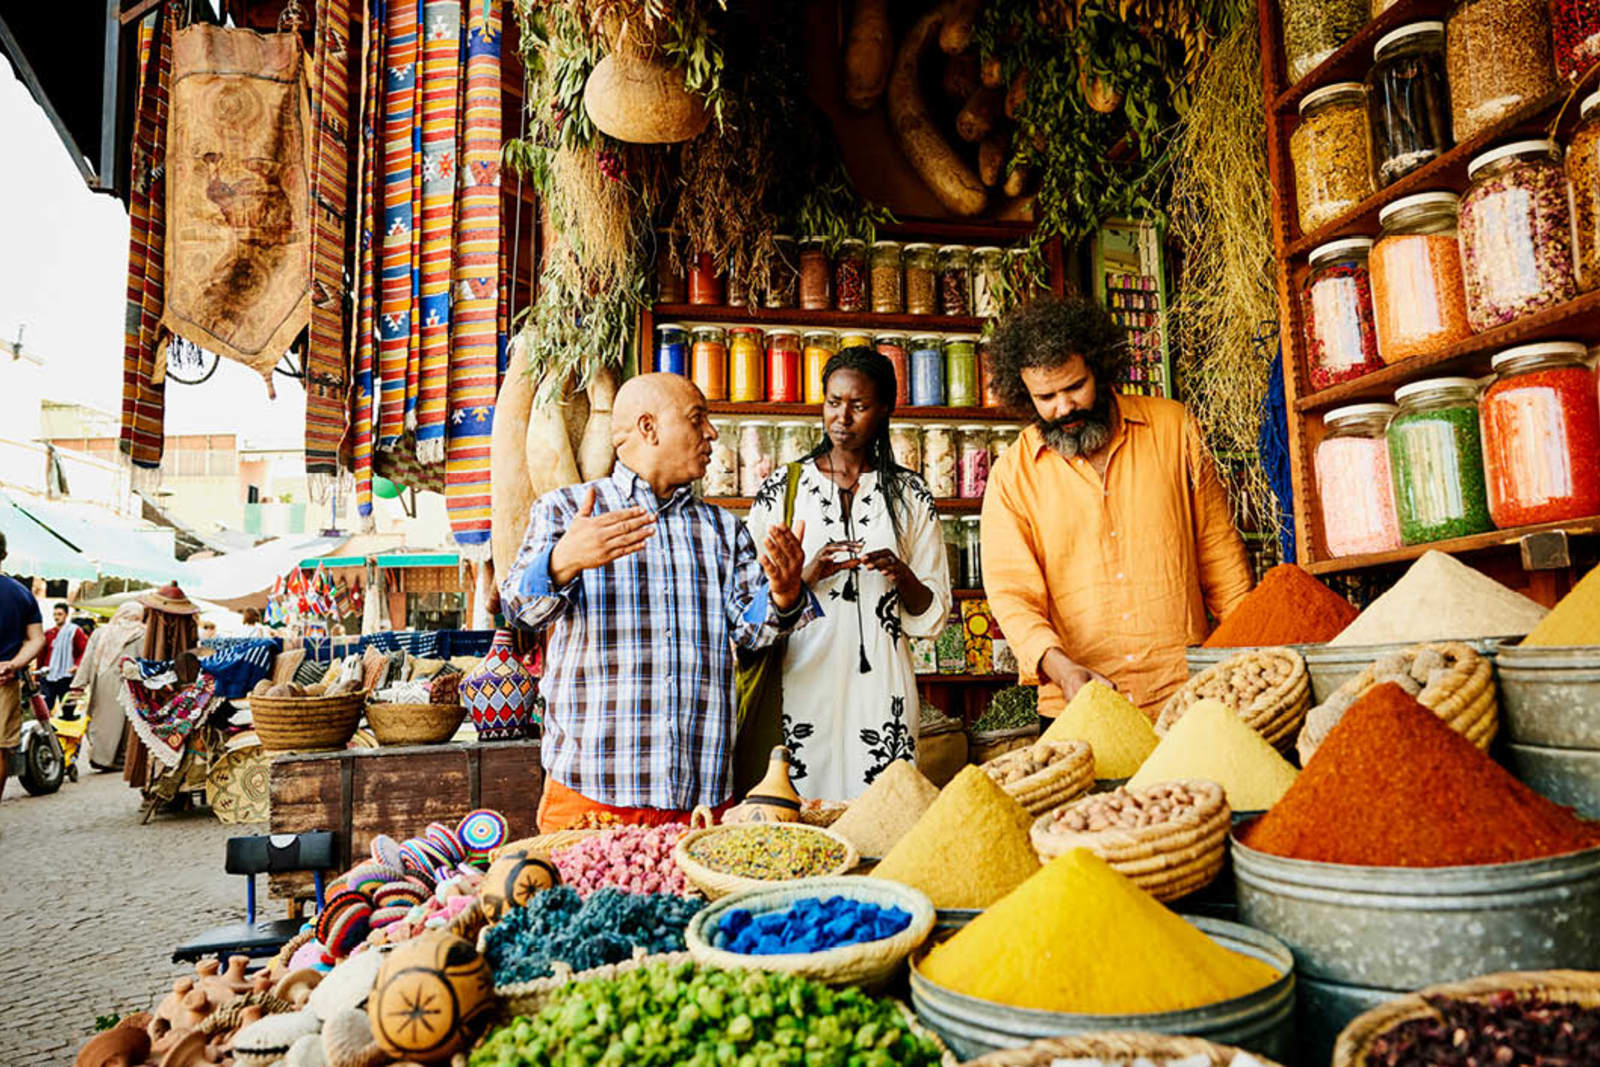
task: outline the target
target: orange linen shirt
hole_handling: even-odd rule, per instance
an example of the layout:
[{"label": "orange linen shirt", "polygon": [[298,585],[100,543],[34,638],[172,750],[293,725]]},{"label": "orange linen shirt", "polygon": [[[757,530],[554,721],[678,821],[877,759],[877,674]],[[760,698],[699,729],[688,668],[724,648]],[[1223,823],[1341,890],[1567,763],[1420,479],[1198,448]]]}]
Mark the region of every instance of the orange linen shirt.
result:
[{"label": "orange linen shirt", "polygon": [[[1206,611],[1223,618],[1249,591],[1253,581],[1242,541],[1233,525],[1228,497],[1182,404],[1167,399],[1117,395],[1121,424],[1112,438],[1104,481],[1084,457],[1066,458],[1047,446],[1037,426],[1030,426],[991,471],[982,510],[982,573],[987,596],[998,626],[1017,655],[1022,684],[1038,684],[1038,662],[1053,647],[1060,646],[1073,661],[1107,676],[1152,718],[1187,678],[1184,646],[1200,643],[1208,633]],[[1040,714],[1055,715],[1065,706],[1059,686],[1040,687]]]}]

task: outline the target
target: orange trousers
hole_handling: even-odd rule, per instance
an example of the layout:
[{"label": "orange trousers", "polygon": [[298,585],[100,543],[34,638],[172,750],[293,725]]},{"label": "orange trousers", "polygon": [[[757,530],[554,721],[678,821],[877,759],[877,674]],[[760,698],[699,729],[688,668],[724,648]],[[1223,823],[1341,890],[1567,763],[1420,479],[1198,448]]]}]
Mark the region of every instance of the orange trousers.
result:
[{"label": "orange trousers", "polygon": [[[552,779],[547,778],[536,815],[539,832],[545,834],[567,829],[588,813],[603,813],[614,816],[623,824],[652,827],[673,823],[689,823],[692,812],[642,807],[623,807],[610,805],[591,799]],[[731,805],[731,800],[716,807],[713,812],[719,816]]]}]

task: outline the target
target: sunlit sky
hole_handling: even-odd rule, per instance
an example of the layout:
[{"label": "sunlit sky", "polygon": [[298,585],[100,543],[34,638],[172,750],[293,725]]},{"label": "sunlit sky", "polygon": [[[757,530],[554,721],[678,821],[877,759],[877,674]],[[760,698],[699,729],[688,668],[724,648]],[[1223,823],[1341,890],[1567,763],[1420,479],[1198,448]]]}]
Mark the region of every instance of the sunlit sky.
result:
[{"label": "sunlit sky", "polygon": [[[48,399],[89,404],[116,414],[120,408],[127,218],[122,202],[109,195],[90,192],[47,118],[7,63],[0,59],[0,128],[6,135],[6,159],[0,167],[0,340],[14,341],[25,323],[24,349],[45,361]],[[201,387],[168,386],[166,412],[168,433],[237,432],[260,444],[298,441],[303,428],[303,392],[296,381],[276,376],[277,401],[269,401],[261,377],[243,366],[224,360],[215,375]]]}]

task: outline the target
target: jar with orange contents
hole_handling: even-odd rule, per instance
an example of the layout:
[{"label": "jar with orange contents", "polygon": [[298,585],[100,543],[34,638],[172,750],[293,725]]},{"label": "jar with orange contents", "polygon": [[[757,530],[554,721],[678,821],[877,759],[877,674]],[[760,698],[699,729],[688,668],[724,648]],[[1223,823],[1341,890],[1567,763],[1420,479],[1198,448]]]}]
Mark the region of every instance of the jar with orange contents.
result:
[{"label": "jar with orange contents", "polygon": [[803,368],[804,372],[804,402],[808,404],[820,404],[824,402],[825,394],[823,372],[827,362],[839,349],[837,334],[831,330],[808,331],[804,336]]},{"label": "jar with orange contents", "polygon": [[687,290],[689,303],[704,306],[722,305],[724,297],[723,279],[717,270],[713,256],[709,253],[698,253],[692,257],[689,266]]},{"label": "jar with orange contents", "polygon": [[727,400],[728,356],[725,330],[716,326],[698,326],[691,331],[692,343],[690,358],[691,378],[708,401]]},{"label": "jar with orange contents", "polygon": [[1380,234],[1369,255],[1369,272],[1378,354],[1385,363],[1392,364],[1470,337],[1473,331],[1468,319],[1458,232],[1460,198],[1452,192],[1438,191],[1413,195],[1393,202],[1380,211]]},{"label": "jar with orange contents", "polygon": [[729,333],[729,369],[728,400],[745,403],[760,401],[764,395],[764,381],[763,366],[766,356],[761,329],[742,326],[731,329]]},{"label": "jar with orange contents", "polygon": [[1596,374],[1587,367],[1585,345],[1573,342],[1544,342],[1514,347],[1495,356],[1491,362],[1497,378],[1484,394],[1480,407],[1489,508],[1495,524],[1504,528],[1600,515],[1600,402],[1596,390]]}]

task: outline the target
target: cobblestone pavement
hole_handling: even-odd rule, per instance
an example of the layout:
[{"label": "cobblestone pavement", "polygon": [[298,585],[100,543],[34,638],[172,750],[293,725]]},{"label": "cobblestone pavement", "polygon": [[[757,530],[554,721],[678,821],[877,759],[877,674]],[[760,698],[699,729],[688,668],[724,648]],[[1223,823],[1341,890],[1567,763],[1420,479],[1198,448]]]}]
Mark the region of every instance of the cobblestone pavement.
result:
[{"label": "cobblestone pavement", "polygon": [[[169,961],[173,946],[206,928],[243,918],[243,881],[222,871],[224,840],[237,834],[265,832],[265,826],[223,826],[207,811],[155,816],[147,826],[138,824],[139,795],[114,774],[95,774],[85,767],[78,783],[67,782],[54,796],[29,797],[15,779],[8,779],[0,810],[0,1067],[41,1067],[72,1063],[79,1045],[94,1032],[97,1016],[148,1010],[174,978],[193,970]],[[282,902],[266,902],[265,883],[259,885],[269,916],[283,915]]]}]

